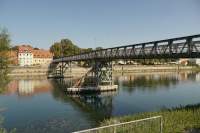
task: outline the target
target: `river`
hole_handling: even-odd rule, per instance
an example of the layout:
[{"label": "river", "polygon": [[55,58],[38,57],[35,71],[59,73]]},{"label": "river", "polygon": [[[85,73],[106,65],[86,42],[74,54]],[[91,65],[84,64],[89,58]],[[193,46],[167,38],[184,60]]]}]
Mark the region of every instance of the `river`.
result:
[{"label": "river", "polygon": [[142,112],[157,111],[162,109],[182,106],[190,104],[195,104],[200,103],[200,72],[166,72],[164,73],[150,73],[122,75],[119,74],[114,77],[114,83],[119,85],[118,91],[114,92],[76,96],[68,95],[63,91],[64,87],[60,87],[54,82],[43,77],[38,77],[32,78],[28,77],[24,78],[16,77],[9,81],[5,86],[5,92],[0,95],[0,114],[3,119],[4,117],[3,125],[7,130],[16,128],[18,133],[55,133],[53,132],[61,133],[65,133],[98,126],[99,123],[108,118],[115,116],[119,116],[138,113]]}]

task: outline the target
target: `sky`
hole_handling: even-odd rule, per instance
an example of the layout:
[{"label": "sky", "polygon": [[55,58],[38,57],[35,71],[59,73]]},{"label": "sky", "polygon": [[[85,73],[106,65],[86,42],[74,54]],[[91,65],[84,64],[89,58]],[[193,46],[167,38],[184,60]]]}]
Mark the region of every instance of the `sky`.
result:
[{"label": "sky", "polygon": [[0,0],[0,27],[5,27],[9,30],[12,45],[29,44],[35,47],[48,49],[54,42],[59,42],[62,38],[67,38],[71,40],[80,47],[85,48],[94,48],[100,46],[105,48],[144,42],[177,37],[196,34],[200,34],[200,0]]}]

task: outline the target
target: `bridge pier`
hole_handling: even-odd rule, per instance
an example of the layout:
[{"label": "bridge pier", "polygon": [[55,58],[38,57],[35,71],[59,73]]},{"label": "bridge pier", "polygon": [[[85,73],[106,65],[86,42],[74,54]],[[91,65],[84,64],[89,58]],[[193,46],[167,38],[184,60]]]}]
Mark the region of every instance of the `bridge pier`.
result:
[{"label": "bridge pier", "polygon": [[71,77],[71,61],[67,62],[55,63],[51,63],[49,67],[48,74],[47,72],[48,78],[64,78],[64,73],[65,73],[67,69],[69,69],[70,75]]},{"label": "bridge pier", "polygon": [[98,61],[96,60],[92,70],[93,70],[94,75],[97,87],[99,85],[113,85],[113,80],[112,82],[113,78],[112,71],[113,68],[112,61]]},{"label": "bridge pier", "polygon": [[[111,60],[105,60],[107,61],[101,60],[95,60],[93,65],[91,69],[83,76],[79,79],[72,85],[71,83],[71,87],[67,88],[66,92],[67,91],[69,93],[78,94],[82,93],[99,92],[111,91],[115,91],[118,87],[117,85],[113,85],[113,78],[112,71],[113,67],[112,62]],[[49,77],[61,80],[64,80],[64,74],[66,70],[70,70],[69,71],[71,75],[71,62],[60,62],[62,63],[55,64],[51,64],[50,68],[51,72],[49,73]],[[88,81],[89,79],[89,83]]]}]

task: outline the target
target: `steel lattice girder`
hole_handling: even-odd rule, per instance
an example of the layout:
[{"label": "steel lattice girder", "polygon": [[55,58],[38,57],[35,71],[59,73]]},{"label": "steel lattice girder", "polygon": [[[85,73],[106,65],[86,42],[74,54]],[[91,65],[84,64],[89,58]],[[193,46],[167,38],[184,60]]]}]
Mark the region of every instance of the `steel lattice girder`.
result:
[{"label": "steel lattice girder", "polygon": [[71,62],[61,62],[57,63],[51,63],[49,67],[48,74],[49,76],[51,74],[55,76],[64,76],[65,71],[68,69],[70,69],[70,73],[71,71]]},{"label": "steel lattice girder", "polygon": [[107,83],[112,84],[112,61],[95,61],[95,64],[93,68],[94,75],[96,80],[96,84],[98,85]]},{"label": "steel lattice girder", "polygon": [[54,64],[55,62],[70,61],[77,61],[96,60],[100,60],[98,59],[104,60],[125,59],[151,59],[158,58],[156,59],[165,58],[200,58],[200,35],[195,35],[193,36],[189,36],[177,38],[168,39],[164,40],[150,42],[131,45],[117,47],[99,50],[97,50],[90,52],[75,55],[56,59],[53,60]]}]

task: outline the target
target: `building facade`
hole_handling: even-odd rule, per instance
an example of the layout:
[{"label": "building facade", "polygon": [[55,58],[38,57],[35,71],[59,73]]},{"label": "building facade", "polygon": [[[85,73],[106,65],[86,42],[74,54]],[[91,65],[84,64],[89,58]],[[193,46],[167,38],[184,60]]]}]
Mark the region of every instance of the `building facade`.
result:
[{"label": "building facade", "polygon": [[53,54],[47,50],[33,50],[33,65],[40,65],[45,66],[51,63],[51,62],[53,58]]},{"label": "building facade", "polygon": [[28,45],[21,45],[23,46],[18,46],[17,52],[18,64],[20,66],[33,66],[33,65],[48,66],[50,64],[53,59],[53,55],[50,51],[41,49],[35,49]]},{"label": "building facade", "polygon": [[200,66],[200,59],[198,59],[200,58],[196,59],[196,64]]},{"label": "building facade", "polygon": [[21,66],[31,66],[33,63],[33,57],[32,48],[27,46],[19,46],[18,49],[18,64]]},{"label": "building facade", "polygon": [[195,65],[199,65],[200,67],[200,58],[194,58],[192,59],[188,58],[182,59],[184,58],[180,59],[179,59],[178,63],[184,65],[192,64]]}]

